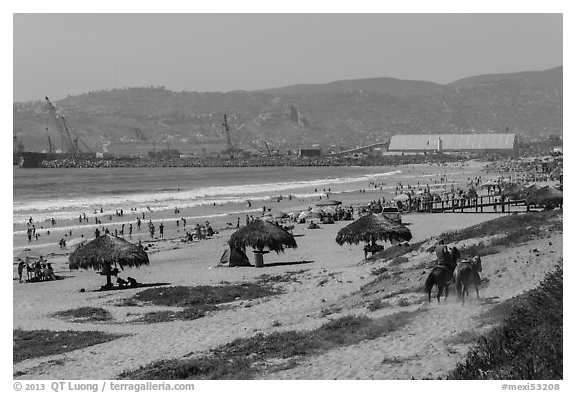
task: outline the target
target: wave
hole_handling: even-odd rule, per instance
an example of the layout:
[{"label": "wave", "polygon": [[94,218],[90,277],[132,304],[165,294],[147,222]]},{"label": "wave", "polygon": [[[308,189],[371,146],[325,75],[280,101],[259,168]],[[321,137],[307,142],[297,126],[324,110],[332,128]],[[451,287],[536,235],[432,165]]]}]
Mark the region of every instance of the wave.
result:
[{"label": "wave", "polygon": [[[364,182],[401,173],[401,170],[378,173],[352,177],[329,178],[283,182],[205,187],[188,190],[179,190],[116,194],[109,192],[98,195],[74,198],[61,198],[36,201],[14,202],[13,207],[13,224],[25,224],[30,216],[37,216],[36,221],[44,221],[53,217],[57,219],[76,219],[81,212],[89,213],[98,209],[96,216],[103,216],[115,213],[115,209],[124,209],[148,207],[156,211],[173,209],[174,207],[185,208],[210,205],[214,203],[218,204],[241,203],[247,200],[266,200],[273,197],[280,196],[286,197],[290,194],[295,195],[318,195],[322,193],[298,193],[299,189]],[[99,213],[101,207],[106,211]]]}]

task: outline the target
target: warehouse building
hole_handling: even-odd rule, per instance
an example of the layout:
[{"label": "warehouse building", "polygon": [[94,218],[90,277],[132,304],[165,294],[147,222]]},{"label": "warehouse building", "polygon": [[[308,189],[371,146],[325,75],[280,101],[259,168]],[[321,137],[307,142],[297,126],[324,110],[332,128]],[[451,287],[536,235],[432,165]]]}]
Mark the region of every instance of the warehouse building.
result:
[{"label": "warehouse building", "polygon": [[504,134],[427,134],[405,135],[394,135],[391,139],[388,151],[391,152],[414,153],[430,153],[439,152],[446,153],[457,152],[488,153],[500,153],[515,154],[518,150],[518,146],[516,134],[510,133]]}]

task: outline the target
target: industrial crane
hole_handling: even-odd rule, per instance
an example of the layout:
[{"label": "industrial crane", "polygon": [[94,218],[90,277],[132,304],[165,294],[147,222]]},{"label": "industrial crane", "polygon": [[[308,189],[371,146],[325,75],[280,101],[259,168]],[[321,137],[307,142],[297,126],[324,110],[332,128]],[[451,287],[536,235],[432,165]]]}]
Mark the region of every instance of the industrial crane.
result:
[{"label": "industrial crane", "polygon": [[64,150],[68,153],[77,154],[81,153],[79,146],[79,141],[89,153],[93,153],[92,149],[73,131],[72,132],[76,138],[73,139],[71,135],[71,131],[69,128],[65,118],[57,115],[56,110],[52,103],[50,101],[48,97],[45,97],[46,99],[48,111],[53,122],[56,128],[62,139]]},{"label": "industrial crane", "polygon": [[224,128],[224,132],[226,133],[227,143],[227,148],[226,152],[230,153],[230,158],[233,158],[233,148],[230,133],[230,128],[228,123],[228,119],[226,114],[224,114],[224,123],[221,124]]},{"label": "industrial crane", "polygon": [[48,128],[46,128],[46,132],[48,140],[49,148],[48,153],[52,154],[55,151],[54,146],[51,141],[50,136],[48,132]]}]

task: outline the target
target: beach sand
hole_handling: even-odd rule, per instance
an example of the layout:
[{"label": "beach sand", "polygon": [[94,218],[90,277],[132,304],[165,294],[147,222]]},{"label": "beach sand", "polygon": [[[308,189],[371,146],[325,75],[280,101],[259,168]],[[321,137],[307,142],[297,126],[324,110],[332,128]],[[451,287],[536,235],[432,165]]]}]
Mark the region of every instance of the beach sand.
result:
[{"label": "beach sand", "polygon": [[[388,306],[371,312],[366,306],[369,300],[359,296],[360,288],[374,280],[371,269],[385,265],[377,261],[365,261],[361,245],[339,246],[334,241],[337,231],[350,222],[338,222],[309,231],[303,223],[294,227],[298,247],[279,254],[265,254],[265,267],[216,267],[233,229],[223,229],[211,239],[182,244],[177,236],[153,242],[149,251],[150,265],[137,269],[126,269],[120,276],[132,276],[140,283],[169,283],[173,285],[217,285],[223,281],[237,283],[257,280],[262,275],[278,275],[295,271],[294,281],[277,283],[286,293],[254,300],[233,302],[232,306],[195,320],[145,324],[130,322],[146,312],[169,309],[165,307],[117,307],[117,302],[132,296],[140,289],[106,292],[93,292],[105,283],[105,278],[92,270],[68,271],[66,254],[52,255],[49,260],[63,280],[28,284],[13,283],[13,327],[28,330],[95,330],[126,335],[115,340],[62,354],[31,359],[14,364],[13,371],[16,379],[115,379],[119,373],[162,359],[177,358],[199,353],[240,338],[279,331],[315,329],[332,319],[347,315],[364,315],[375,318],[403,311],[415,311],[418,315],[405,326],[384,336],[306,359],[294,368],[260,375],[264,379],[416,379],[440,377],[462,360],[471,343],[451,343],[451,339],[464,332],[484,333],[488,328],[478,317],[496,304],[533,288],[562,258],[562,233],[555,233],[526,245],[482,258],[485,282],[480,291],[480,302],[472,295],[463,308],[452,293],[445,303],[428,302],[423,290],[390,297]],[[464,228],[501,215],[496,213],[474,214],[413,214],[403,216],[413,235],[412,243],[423,240],[430,240],[423,247],[431,245],[442,232]],[[408,287],[423,286],[428,269],[422,266],[436,258],[422,249],[412,253],[407,263],[392,267],[399,275],[385,292]],[[53,317],[53,313],[86,306],[101,307],[112,313],[113,321],[98,323],[76,323]],[[346,204],[364,203],[369,196],[358,195]],[[254,264],[253,254],[248,252],[249,260]]]}]

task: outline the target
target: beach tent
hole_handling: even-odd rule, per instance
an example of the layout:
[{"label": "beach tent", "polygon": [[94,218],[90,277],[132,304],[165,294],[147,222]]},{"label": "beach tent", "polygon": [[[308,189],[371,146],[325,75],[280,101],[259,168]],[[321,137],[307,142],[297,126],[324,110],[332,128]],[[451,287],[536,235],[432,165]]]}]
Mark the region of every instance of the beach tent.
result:
[{"label": "beach tent", "polygon": [[222,255],[220,259],[219,266],[226,266],[230,267],[243,266],[252,266],[250,263],[248,258],[244,251],[240,249],[234,248],[227,248]]}]

